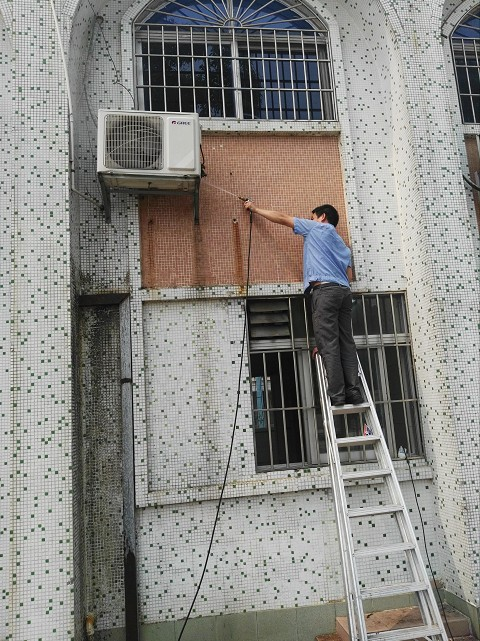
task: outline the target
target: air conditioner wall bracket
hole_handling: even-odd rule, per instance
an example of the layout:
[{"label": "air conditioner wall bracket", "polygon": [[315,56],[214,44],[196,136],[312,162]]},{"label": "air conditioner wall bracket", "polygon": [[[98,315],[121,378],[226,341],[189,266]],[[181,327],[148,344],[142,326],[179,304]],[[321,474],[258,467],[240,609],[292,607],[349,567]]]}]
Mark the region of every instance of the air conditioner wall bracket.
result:
[{"label": "air conditioner wall bracket", "polygon": [[141,188],[111,187],[106,185],[101,173],[98,174],[99,179],[106,222],[111,224],[111,192],[118,192],[141,195],[146,194],[159,196],[164,195],[170,196],[175,195],[183,196],[189,193],[193,194],[193,203],[194,223],[199,224],[199,199],[200,177],[195,177],[194,189],[184,190],[180,189],[176,190],[164,190],[157,188]]}]

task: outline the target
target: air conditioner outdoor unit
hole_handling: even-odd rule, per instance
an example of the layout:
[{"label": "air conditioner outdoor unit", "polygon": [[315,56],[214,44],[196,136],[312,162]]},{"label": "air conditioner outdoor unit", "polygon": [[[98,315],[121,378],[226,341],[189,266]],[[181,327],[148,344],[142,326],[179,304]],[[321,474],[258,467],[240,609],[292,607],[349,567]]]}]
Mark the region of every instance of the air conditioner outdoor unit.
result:
[{"label": "air conditioner outdoor unit", "polygon": [[192,193],[198,197],[198,192],[201,173],[200,147],[201,137],[198,113],[177,113],[130,111],[98,110],[98,135],[97,170],[105,200],[109,201],[109,190],[126,190],[136,193],[154,192],[159,193]]}]

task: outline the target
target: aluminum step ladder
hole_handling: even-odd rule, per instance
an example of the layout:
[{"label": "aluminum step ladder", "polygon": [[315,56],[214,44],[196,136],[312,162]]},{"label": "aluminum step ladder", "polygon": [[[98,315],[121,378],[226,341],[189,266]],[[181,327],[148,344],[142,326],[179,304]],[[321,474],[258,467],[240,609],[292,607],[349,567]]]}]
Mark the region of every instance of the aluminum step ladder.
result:
[{"label": "aluminum step ladder", "polygon": [[[359,373],[365,401],[360,405],[347,405],[332,407],[327,392],[327,379],[321,356],[315,357],[322,407],[326,442],[338,531],[351,641],[405,641],[423,639],[430,641],[449,641],[444,626],[409,517],[400,487],[367,383],[359,360]],[[424,624],[415,627],[391,629],[383,632],[367,632],[364,604],[365,599],[405,595],[410,605],[417,605]],[[387,581],[385,575],[379,579],[378,573],[386,559],[394,577]],[[369,505],[365,498],[374,495],[371,486],[381,485],[381,498]],[[341,459],[351,461],[359,451],[363,454],[362,459],[344,471]],[[364,485],[367,492],[347,492],[351,484]],[[373,533],[373,538],[365,537],[366,529]],[[346,431],[346,436],[338,436],[338,431]],[[360,500],[360,505],[351,505]],[[406,579],[399,574],[407,574]]]}]

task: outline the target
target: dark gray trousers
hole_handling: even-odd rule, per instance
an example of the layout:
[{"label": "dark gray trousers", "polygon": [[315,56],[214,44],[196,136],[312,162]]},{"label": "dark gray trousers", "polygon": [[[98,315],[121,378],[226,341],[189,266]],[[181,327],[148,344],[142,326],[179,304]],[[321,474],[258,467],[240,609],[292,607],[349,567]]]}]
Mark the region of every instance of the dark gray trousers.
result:
[{"label": "dark gray trousers", "polygon": [[328,381],[328,393],[334,403],[344,402],[346,397],[352,394],[360,393],[358,372],[357,353],[353,337],[351,320],[352,312],[352,294],[350,288],[331,283],[327,283],[318,286],[312,290],[311,298],[312,302],[312,314],[313,326],[317,348],[323,359]]}]

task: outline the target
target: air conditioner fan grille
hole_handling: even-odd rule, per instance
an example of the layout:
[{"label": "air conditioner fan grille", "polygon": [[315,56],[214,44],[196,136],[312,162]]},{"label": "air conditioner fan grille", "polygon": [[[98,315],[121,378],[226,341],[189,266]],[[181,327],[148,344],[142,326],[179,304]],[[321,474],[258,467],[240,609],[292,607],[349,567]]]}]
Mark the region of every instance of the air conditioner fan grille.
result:
[{"label": "air conditioner fan grille", "polygon": [[105,167],[111,169],[150,170],[163,169],[163,120],[157,116],[117,115],[107,116],[105,125],[106,129],[105,140]]}]

